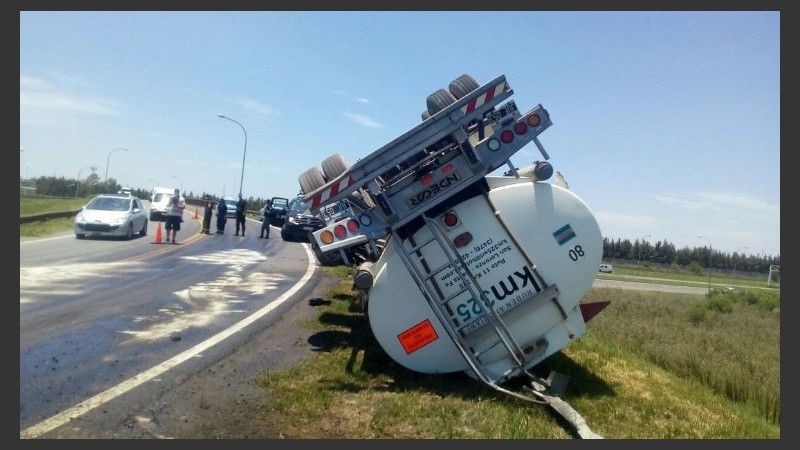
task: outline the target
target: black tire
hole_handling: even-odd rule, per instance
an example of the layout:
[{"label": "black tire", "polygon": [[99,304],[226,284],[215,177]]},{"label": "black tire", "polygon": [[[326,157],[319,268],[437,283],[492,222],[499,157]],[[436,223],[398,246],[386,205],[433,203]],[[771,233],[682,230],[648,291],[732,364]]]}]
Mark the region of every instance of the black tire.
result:
[{"label": "black tire", "polygon": [[329,181],[337,177],[348,170],[350,166],[343,157],[342,155],[337,153],[323,160],[321,164],[323,175]]},{"label": "black tire", "polygon": [[133,224],[131,223],[129,223],[127,229],[127,233],[125,237],[128,241],[129,240],[133,239],[133,234],[134,236],[133,229]]},{"label": "black tire", "polygon": [[322,253],[316,242],[312,237],[310,242],[314,253],[319,264],[323,266],[334,266],[343,265],[344,263],[338,250],[326,253]]},{"label": "black tire", "polygon": [[299,184],[303,193],[308,194],[323,186],[325,184],[324,177],[320,169],[316,167],[312,167],[302,173],[298,178]]},{"label": "black tire", "polygon": [[430,115],[432,116],[448,106],[456,102],[456,98],[448,91],[444,89],[439,89],[427,97],[426,102],[427,109]]},{"label": "black tire", "polygon": [[421,114],[421,118],[423,122],[424,121],[431,117],[430,112],[429,114],[428,110],[424,110]]},{"label": "black tire", "polygon": [[76,239],[83,239],[85,238],[85,234],[76,233]]},{"label": "black tire", "polygon": [[147,234],[148,221],[146,220],[145,220],[142,228],[139,233],[141,237],[145,237]]},{"label": "black tire", "polygon": [[451,82],[448,87],[449,91],[456,99],[460,99],[481,86],[474,79],[474,78],[467,74],[463,74]]}]

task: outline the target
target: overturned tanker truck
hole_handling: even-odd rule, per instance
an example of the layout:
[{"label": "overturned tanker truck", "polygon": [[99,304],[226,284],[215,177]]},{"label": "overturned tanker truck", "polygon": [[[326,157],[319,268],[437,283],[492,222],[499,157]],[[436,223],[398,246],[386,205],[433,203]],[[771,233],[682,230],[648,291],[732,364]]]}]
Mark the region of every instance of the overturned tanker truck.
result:
[{"label": "overturned tanker truck", "polygon": [[[547,110],[540,105],[523,114],[510,98],[513,92],[503,74],[480,86],[470,75],[462,75],[427,97],[427,108],[422,114],[423,122],[351,166],[337,153],[301,174],[298,181],[312,212],[326,220],[334,209],[338,219],[312,234],[312,245],[318,253],[339,252],[346,263],[359,251],[368,255],[354,276],[374,337],[392,359],[409,369],[424,373],[463,372],[497,390],[528,401],[549,405],[575,426],[580,437],[597,437],[574,410],[557,396],[565,381],[553,372],[546,380],[530,372],[535,365],[585,334],[587,322],[609,302],[580,303],[595,278],[602,256],[602,236],[596,220],[587,205],[562,182],[548,183],[554,172],[538,136],[552,124]],[[532,141],[544,158],[522,168],[514,167],[509,158]],[[532,387],[517,393],[502,386],[509,379],[522,376],[529,378]],[[507,164],[504,175],[489,175]]]}]

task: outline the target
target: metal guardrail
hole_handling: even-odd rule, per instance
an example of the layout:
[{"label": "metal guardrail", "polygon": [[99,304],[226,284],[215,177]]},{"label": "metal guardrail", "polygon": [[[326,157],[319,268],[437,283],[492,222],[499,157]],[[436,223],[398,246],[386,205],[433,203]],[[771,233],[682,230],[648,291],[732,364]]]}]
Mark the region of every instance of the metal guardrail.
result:
[{"label": "metal guardrail", "polygon": [[[43,213],[30,215],[20,216],[19,223],[21,224],[45,221],[52,219],[68,217],[73,217],[79,213],[82,208],[74,210],[60,211]],[[202,214],[208,202],[207,200],[199,199],[187,199],[186,201],[187,207],[192,206],[199,208],[197,213]],[[246,213],[258,215],[258,210],[247,210]]]},{"label": "metal guardrail", "polygon": [[57,218],[72,217],[78,214],[82,210],[77,208],[77,210],[50,212],[45,213],[22,216],[20,216],[20,224],[36,222],[44,221]]}]

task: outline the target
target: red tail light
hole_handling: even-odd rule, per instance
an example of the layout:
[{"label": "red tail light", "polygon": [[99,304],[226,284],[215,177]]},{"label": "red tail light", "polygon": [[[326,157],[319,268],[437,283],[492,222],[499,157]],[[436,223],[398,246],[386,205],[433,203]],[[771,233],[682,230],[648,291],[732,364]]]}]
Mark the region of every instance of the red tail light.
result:
[{"label": "red tail light", "polygon": [[339,224],[334,227],[334,231],[333,232],[336,237],[336,238],[341,239],[345,237],[347,233],[346,229],[343,225]]},{"label": "red tail light", "polygon": [[360,226],[359,222],[357,220],[353,219],[349,219],[347,223],[347,229],[352,233],[353,233],[357,232]]}]

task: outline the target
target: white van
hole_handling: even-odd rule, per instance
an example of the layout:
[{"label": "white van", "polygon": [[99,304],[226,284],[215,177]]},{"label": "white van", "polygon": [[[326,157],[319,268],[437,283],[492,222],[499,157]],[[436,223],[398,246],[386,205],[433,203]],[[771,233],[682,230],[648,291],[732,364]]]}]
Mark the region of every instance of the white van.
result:
[{"label": "white van", "polygon": [[613,266],[610,264],[600,264],[599,268],[599,272],[606,273],[612,273],[613,271]]},{"label": "white van", "polygon": [[149,217],[151,221],[161,220],[167,211],[167,205],[170,197],[174,195],[175,188],[167,187],[154,187],[152,192],[151,199]]}]

